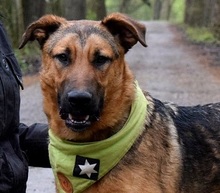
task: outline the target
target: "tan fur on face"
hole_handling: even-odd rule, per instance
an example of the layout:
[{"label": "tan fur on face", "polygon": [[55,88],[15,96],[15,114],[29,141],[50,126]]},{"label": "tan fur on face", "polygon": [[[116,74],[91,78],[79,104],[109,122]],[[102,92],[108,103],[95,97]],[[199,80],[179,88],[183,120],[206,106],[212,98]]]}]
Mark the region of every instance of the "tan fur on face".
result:
[{"label": "tan fur on face", "polygon": [[[69,22],[59,18],[46,16],[39,20],[40,25],[37,29],[37,22],[33,23],[29,28],[24,36],[24,43],[28,37],[35,36],[42,47],[42,58],[43,62],[41,74],[41,83],[44,100],[44,110],[47,116],[51,128],[60,138],[78,141],[91,141],[103,139],[111,135],[118,130],[123,124],[128,116],[131,104],[134,98],[134,79],[132,74],[125,63],[124,58],[124,54],[128,48],[138,41],[125,27],[122,38],[118,36],[113,37],[109,31],[110,27],[107,18],[103,23],[106,23],[108,29],[101,23],[93,21],[73,21]],[[58,92],[67,81],[71,84],[73,82],[76,89],[82,90],[88,87],[92,86],[92,82],[101,86],[104,90],[104,106],[99,121],[94,122],[85,132],[78,133],[74,132],[67,128],[64,121],[60,118],[58,102]],[[93,66],[92,61],[97,50],[106,56],[112,59],[111,63],[103,66],[102,69],[98,69]],[[64,67],[55,57],[55,56],[64,52],[69,49],[71,63]],[[51,33],[46,42],[48,28],[43,26],[44,21],[47,26],[50,22],[57,33]],[[126,49],[119,44],[122,39]],[[123,40],[126,37],[126,33],[128,33],[127,39]],[[28,32],[32,30],[34,35]],[[133,38],[131,42],[127,41],[131,38]]]},{"label": "tan fur on face", "polygon": [[[44,109],[50,123],[51,129],[53,129],[56,134],[62,138],[74,140],[94,140],[98,132],[100,138],[103,134],[98,130],[107,130],[103,132],[104,136],[108,133],[108,129],[113,128],[123,120],[125,119],[134,96],[133,76],[130,71],[126,66],[121,56],[109,65],[104,66],[104,70],[96,70],[91,64],[91,62],[94,50],[99,49],[107,55],[114,57],[114,53],[108,43],[97,35],[93,35],[89,37],[84,47],[80,46],[79,39],[75,36],[70,35],[63,38],[63,40],[57,43],[51,51],[51,53],[47,53],[47,43],[43,50],[43,65],[41,75],[41,82],[44,98]],[[66,127],[64,121],[59,116],[59,108],[57,104],[57,91],[62,84],[63,80],[74,79],[71,81],[76,81],[77,87],[82,89],[88,85],[86,85],[88,81],[97,81],[105,90],[105,105],[99,121],[94,123],[88,130],[82,133],[73,133],[70,129]],[[60,65],[52,56],[58,53],[61,53],[63,48],[67,47],[74,51],[71,55],[72,60],[72,64],[65,68]]]},{"label": "tan fur on face", "polygon": [[[32,23],[27,29],[23,37],[20,47],[21,48],[29,41],[37,40],[42,48],[42,58],[43,62],[41,74],[41,83],[44,99],[44,110],[47,116],[51,128],[60,138],[78,141],[89,141],[100,140],[108,137],[118,130],[126,120],[129,113],[131,104],[134,98],[134,79],[132,74],[125,63],[124,59],[124,55],[138,40],[142,45],[146,46],[145,39],[145,27],[124,15],[116,13],[107,17],[101,21],[68,21],[57,16],[47,15]],[[74,87],[80,90],[91,86],[95,88],[98,85],[104,89],[104,105],[99,120],[93,123],[85,132],[77,133],[72,131],[66,127],[64,121],[60,118],[59,111],[58,100],[57,96],[59,91],[67,81],[69,85],[74,82]],[[97,50],[103,54],[111,58],[111,62],[105,65],[100,69],[92,65],[92,61]],[[65,67],[56,59],[56,55],[66,51],[70,52],[70,63]]]}]

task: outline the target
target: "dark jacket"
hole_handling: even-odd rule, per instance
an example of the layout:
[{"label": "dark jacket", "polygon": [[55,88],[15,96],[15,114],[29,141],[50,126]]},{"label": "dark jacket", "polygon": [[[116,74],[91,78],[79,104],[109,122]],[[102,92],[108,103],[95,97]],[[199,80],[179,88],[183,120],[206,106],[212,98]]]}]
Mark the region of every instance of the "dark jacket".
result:
[{"label": "dark jacket", "polygon": [[[0,22],[0,193],[25,193],[28,173],[28,164],[36,166],[49,166],[47,147],[47,125],[43,124],[35,124],[30,127],[19,123],[20,92],[20,88],[22,88],[21,75],[20,68],[9,44],[7,36],[2,24]],[[27,156],[25,156],[25,151]]]}]

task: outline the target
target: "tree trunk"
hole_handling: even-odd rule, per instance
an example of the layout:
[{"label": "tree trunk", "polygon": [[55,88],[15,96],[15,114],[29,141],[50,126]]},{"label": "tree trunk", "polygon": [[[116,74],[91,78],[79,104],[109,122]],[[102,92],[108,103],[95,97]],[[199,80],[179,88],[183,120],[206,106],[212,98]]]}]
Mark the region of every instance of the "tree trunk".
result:
[{"label": "tree trunk", "polygon": [[202,0],[204,1],[204,5],[203,18],[203,26],[207,26],[206,27],[210,26],[212,17],[213,17],[214,6],[213,5],[215,0],[211,0],[207,1],[208,0]]},{"label": "tree trunk", "polygon": [[36,20],[40,17],[45,14],[46,2],[45,0],[22,0],[23,8],[23,12],[24,24],[25,28],[32,22]]},{"label": "tree trunk", "polygon": [[64,17],[70,20],[72,20],[85,19],[86,15],[86,0],[63,0],[64,12]]},{"label": "tree trunk", "polygon": [[119,7],[119,12],[124,13],[126,13],[128,5],[129,5],[130,1],[131,0],[123,0]]},{"label": "tree trunk", "polygon": [[164,0],[162,4],[161,13],[161,19],[168,20],[170,19],[170,14],[172,6],[175,0]]},{"label": "tree trunk", "polygon": [[155,20],[159,20],[161,15],[162,4],[161,0],[155,0],[154,6],[154,10],[153,19]]},{"label": "tree trunk", "polygon": [[187,24],[189,23],[189,18],[190,16],[189,9],[191,1],[192,0],[185,0],[185,6],[184,19],[184,23]]},{"label": "tree trunk", "polygon": [[198,27],[204,26],[204,14],[205,6],[204,1],[207,1],[205,0],[186,0],[185,15],[185,23],[191,26]]},{"label": "tree trunk", "polygon": [[96,18],[97,20],[101,20],[105,17],[107,13],[105,4],[105,0],[97,0],[93,3],[95,4],[94,7],[95,5]]},{"label": "tree trunk", "polygon": [[[17,7],[13,5],[15,3],[11,0],[8,0],[7,3],[12,6],[8,7],[8,8],[6,13],[3,13],[3,17],[7,18],[6,20],[5,27],[7,28],[7,32],[9,33],[10,42],[11,41],[13,45],[18,45],[17,42],[18,44],[18,40],[17,25],[18,27],[17,20]],[[6,6],[5,4],[4,6]]]},{"label": "tree trunk", "polygon": [[18,46],[20,41],[20,37],[22,37],[22,35],[24,32],[24,22],[23,13],[22,0],[16,0],[15,3],[16,11],[16,15],[17,21],[15,27],[16,27],[16,31],[15,29],[16,33],[13,35],[17,35],[16,39],[13,42],[14,45]]},{"label": "tree trunk", "polygon": [[59,16],[62,16],[64,12],[62,4],[62,0],[50,0],[47,4],[47,13],[52,13]]},{"label": "tree trunk", "polygon": [[215,36],[220,40],[220,0],[215,0],[213,4],[213,10],[212,23],[211,21],[212,25],[211,24],[212,28],[211,28]]}]

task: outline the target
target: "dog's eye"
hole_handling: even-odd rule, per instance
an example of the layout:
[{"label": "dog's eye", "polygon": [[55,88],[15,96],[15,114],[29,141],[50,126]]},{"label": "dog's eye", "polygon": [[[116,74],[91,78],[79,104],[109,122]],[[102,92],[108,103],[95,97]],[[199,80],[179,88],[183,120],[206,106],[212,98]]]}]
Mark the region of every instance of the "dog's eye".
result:
[{"label": "dog's eye", "polygon": [[68,55],[64,53],[60,54],[58,54],[54,57],[59,60],[62,64],[67,65],[69,61]]},{"label": "dog's eye", "polygon": [[93,62],[93,64],[97,66],[98,67],[103,65],[111,61],[112,60],[108,57],[104,56],[99,55],[101,56],[96,56]]}]

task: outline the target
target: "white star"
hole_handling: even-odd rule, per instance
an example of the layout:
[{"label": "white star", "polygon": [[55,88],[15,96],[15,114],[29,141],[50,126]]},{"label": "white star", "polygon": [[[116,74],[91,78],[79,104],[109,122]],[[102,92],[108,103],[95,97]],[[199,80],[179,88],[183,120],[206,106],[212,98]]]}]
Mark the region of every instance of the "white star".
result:
[{"label": "white star", "polygon": [[81,175],[86,174],[90,179],[91,175],[91,174],[95,173],[99,173],[95,170],[94,169],[97,164],[90,164],[86,158],[85,163],[84,165],[79,165],[79,166],[81,170],[80,174],[78,175]]}]

